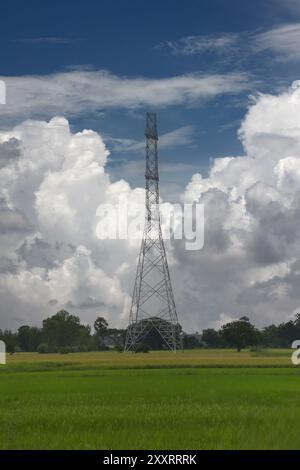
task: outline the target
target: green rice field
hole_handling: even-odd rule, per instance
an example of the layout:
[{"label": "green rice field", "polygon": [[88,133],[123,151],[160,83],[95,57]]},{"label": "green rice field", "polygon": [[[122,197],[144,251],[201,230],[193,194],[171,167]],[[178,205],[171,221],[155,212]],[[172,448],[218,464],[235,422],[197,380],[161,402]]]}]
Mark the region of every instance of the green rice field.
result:
[{"label": "green rice field", "polygon": [[146,354],[125,354],[114,352],[40,355],[32,353],[19,353],[8,357],[8,364],[0,367],[0,449],[223,449],[300,449],[300,437],[297,431],[300,420],[300,368],[290,365],[291,350],[265,350],[256,352],[225,350],[194,350],[176,353],[164,352],[153,352]]}]

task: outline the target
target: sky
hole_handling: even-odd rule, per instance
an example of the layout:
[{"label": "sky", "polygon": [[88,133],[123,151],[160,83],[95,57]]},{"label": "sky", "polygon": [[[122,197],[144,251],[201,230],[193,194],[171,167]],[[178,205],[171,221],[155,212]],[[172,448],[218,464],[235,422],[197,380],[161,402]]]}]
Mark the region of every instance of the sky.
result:
[{"label": "sky", "polygon": [[160,173],[160,189],[163,202],[201,202],[205,208],[205,244],[201,251],[191,254],[184,249],[184,244],[167,242],[167,250],[180,322],[188,332],[208,327],[217,327],[229,319],[247,315],[259,326],[292,318],[300,307],[299,280],[299,230],[296,223],[300,206],[299,182],[300,100],[295,82],[300,78],[300,3],[296,0],[245,0],[129,1],[16,1],[12,0],[1,7],[0,54],[0,76],[7,88],[6,105],[0,104],[0,328],[16,329],[22,324],[40,324],[43,318],[63,307],[79,315],[83,322],[92,323],[97,315],[105,316],[113,326],[126,326],[139,244],[125,241],[99,240],[95,233],[97,208],[101,203],[114,202],[119,194],[125,194],[132,203],[143,201],[145,111],[156,111],[158,118]]}]

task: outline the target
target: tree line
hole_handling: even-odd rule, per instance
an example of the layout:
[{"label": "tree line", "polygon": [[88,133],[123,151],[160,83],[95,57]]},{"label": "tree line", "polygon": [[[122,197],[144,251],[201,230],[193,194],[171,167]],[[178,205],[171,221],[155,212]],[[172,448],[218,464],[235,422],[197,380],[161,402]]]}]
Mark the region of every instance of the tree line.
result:
[{"label": "tree line", "polygon": [[65,310],[61,310],[54,315],[43,320],[41,328],[33,326],[23,325],[14,333],[9,330],[0,331],[0,339],[5,342],[7,351],[11,353],[22,351],[26,352],[55,353],[81,352],[106,349],[104,338],[112,336],[115,347],[121,348],[124,341],[126,330],[109,328],[106,320],[99,316],[94,323],[94,333],[91,333],[91,326],[81,324],[79,317],[71,314]]},{"label": "tree line", "polygon": [[[102,317],[95,318],[93,333],[90,326],[81,324],[79,317],[62,309],[54,315],[43,320],[42,327],[23,325],[15,332],[8,330],[0,331],[0,339],[6,343],[7,351],[11,353],[20,351],[46,353],[58,352],[62,353],[114,349],[123,351],[126,334],[126,329],[110,328],[107,321]],[[239,351],[244,348],[255,347],[289,348],[294,340],[300,339],[300,313],[294,319],[277,325],[273,324],[262,329],[257,329],[250,321],[248,317],[244,316],[237,320],[229,322],[218,329],[204,329],[202,334],[189,334],[182,332],[181,326],[178,325],[182,339],[184,349],[189,349],[205,347],[210,348],[235,348]],[[162,339],[156,331],[151,331],[140,350],[144,352],[150,349],[164,349],[164,344]]]},{"label": "tree line", "polygon": [[300,338],[300,314],[297,313],[294,320],[283,322],[278,325],[272,324],[261,329],[257,329],[250,322],[248,317],[242,317],[238,320],[230,322],[222,326],[219,330],[211,329],[207,329],[203,330],[201,340],[204,345],[211,348],[219,348],[234,347],[239,351],[244,348],[253,346],[275,348],[290,348],[293,341]]}]

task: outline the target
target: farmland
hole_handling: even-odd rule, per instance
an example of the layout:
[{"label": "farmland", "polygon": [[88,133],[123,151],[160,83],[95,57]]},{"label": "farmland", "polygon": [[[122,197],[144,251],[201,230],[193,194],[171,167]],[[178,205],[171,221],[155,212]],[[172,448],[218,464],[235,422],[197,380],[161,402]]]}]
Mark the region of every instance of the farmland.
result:
[{"label": "farmland", "polygon": [[32,353],[19,353],[8,357],[8,365],[0,367],[0,449],[6,449],[268,449],[300,449],[300,439],[297,432],[300,415],[300,369],[291,366],[289,350],[243,351],[239,353],[232,350],[193,350],[178,353],[160,352],[133,355],[110,352],[40,355]]}]

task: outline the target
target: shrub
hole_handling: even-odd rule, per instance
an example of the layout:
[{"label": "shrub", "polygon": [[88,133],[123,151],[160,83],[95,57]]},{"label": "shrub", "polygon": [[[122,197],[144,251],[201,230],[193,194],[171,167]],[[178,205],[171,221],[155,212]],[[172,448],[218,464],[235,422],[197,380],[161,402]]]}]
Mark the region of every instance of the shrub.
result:
[{"label": "shrub", "polygon": [[68,347],[67,346],[59,348],[58,352],[61,354],[67,354],[71,352],[72,352],[72,351],[71,347]]},{"label": "shrub", "polygon": [[39,344],[37,348],[37,352],[40,354],[47,354],[49,350],[48,345],[46,343],[42,343],[40,344]]},{"label": "shrub", "polygon": [[140,344],[135,351],[135,353],[149,353],[150,349],[148,345],[146,344]]}]

